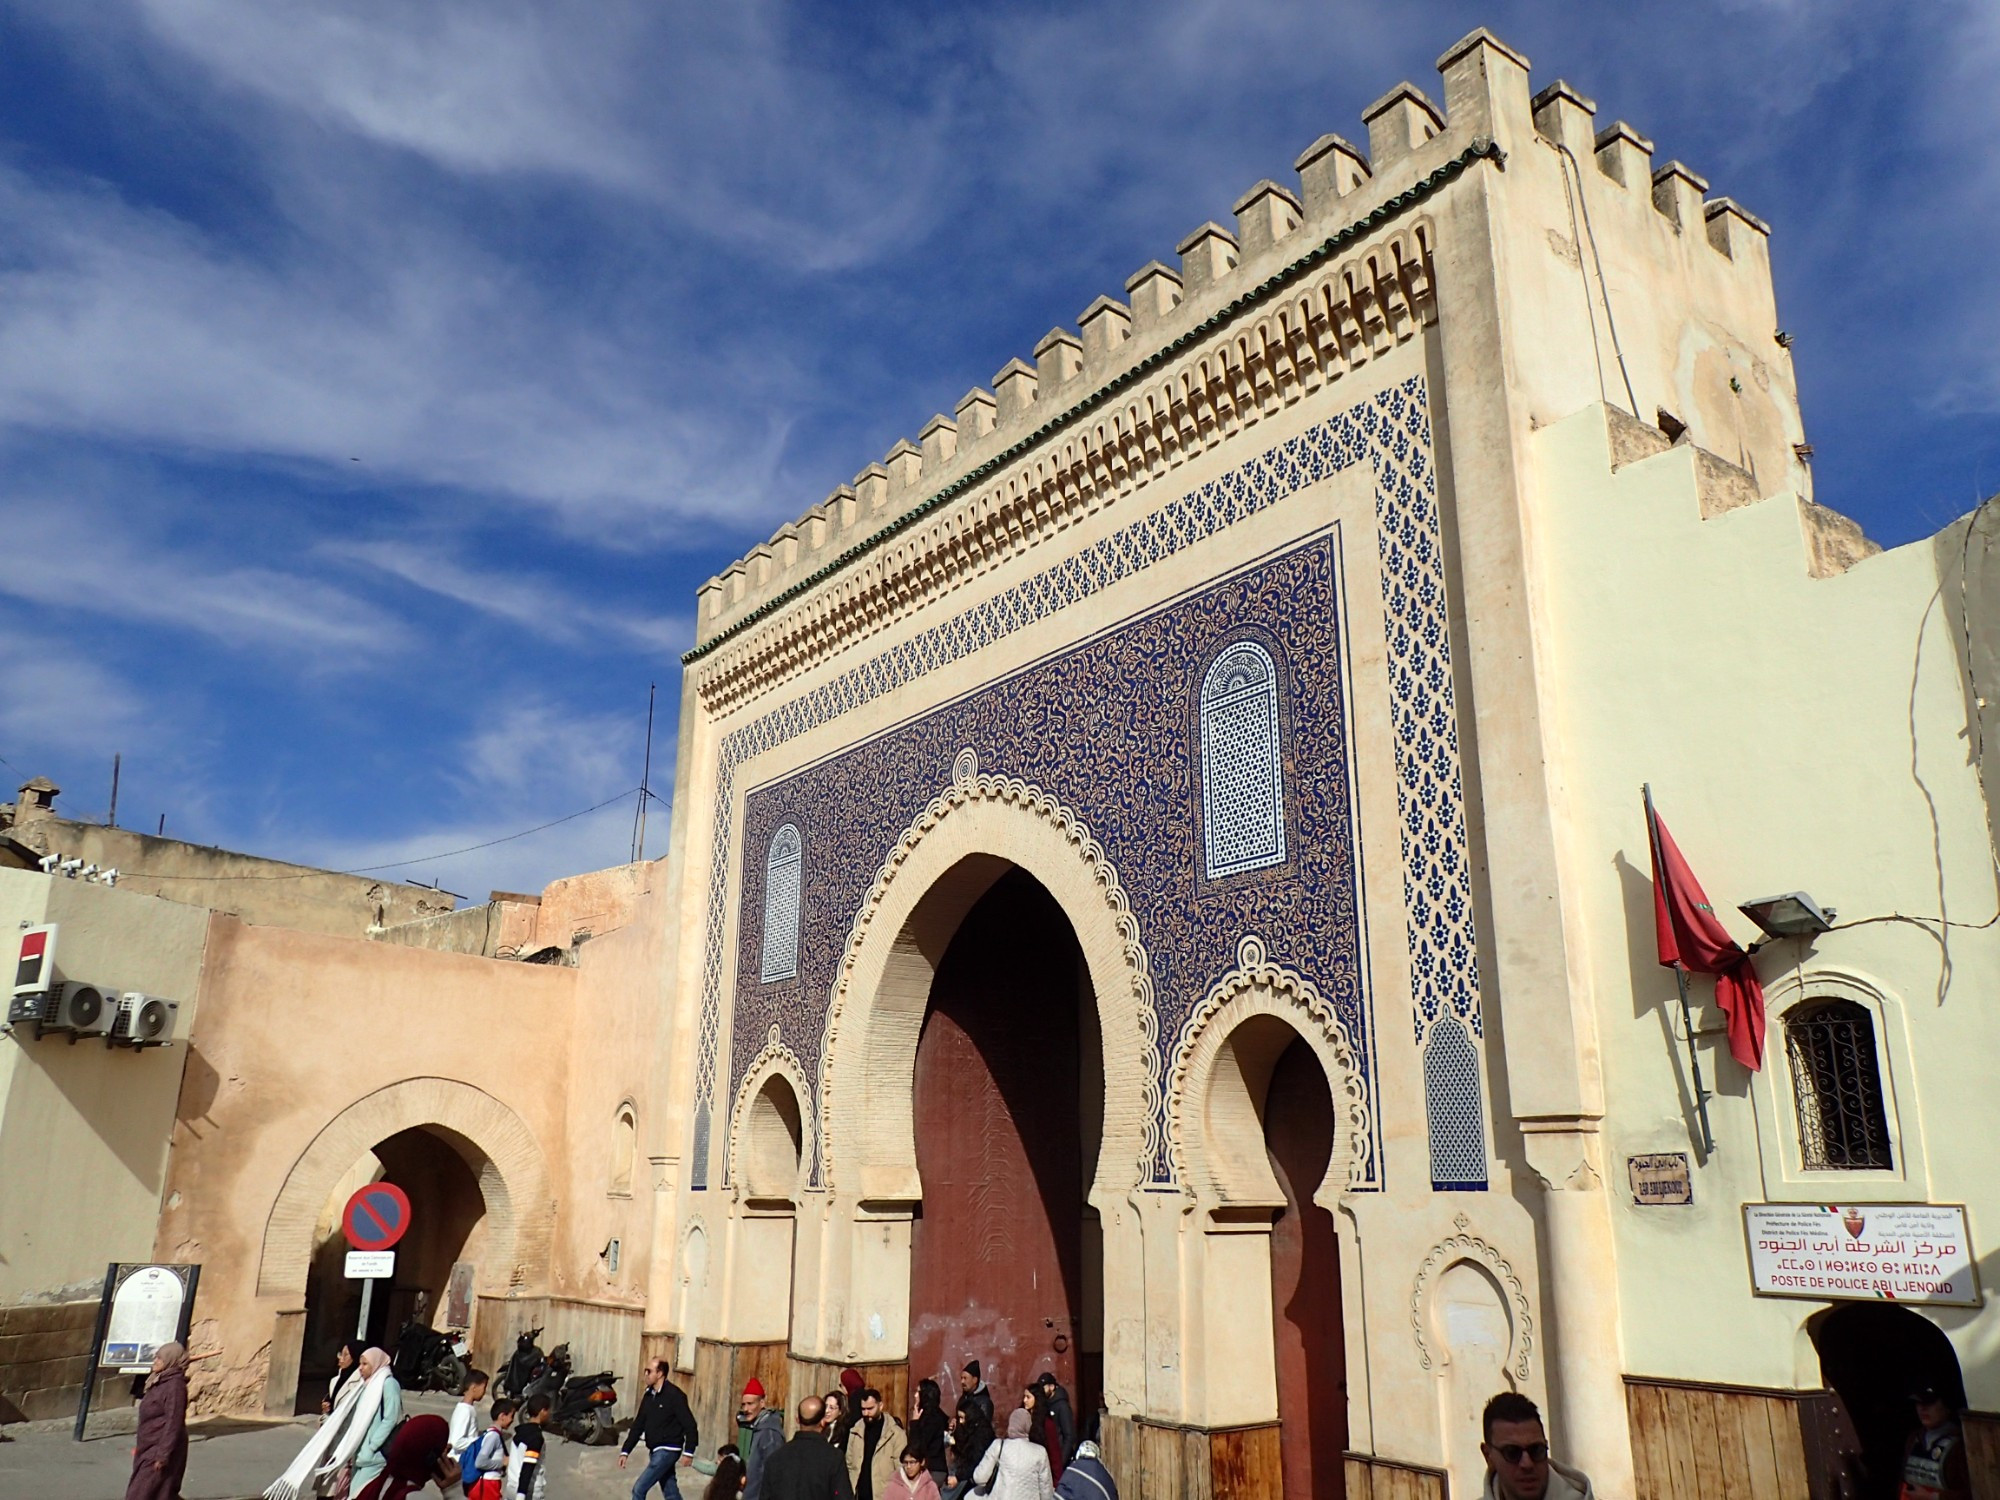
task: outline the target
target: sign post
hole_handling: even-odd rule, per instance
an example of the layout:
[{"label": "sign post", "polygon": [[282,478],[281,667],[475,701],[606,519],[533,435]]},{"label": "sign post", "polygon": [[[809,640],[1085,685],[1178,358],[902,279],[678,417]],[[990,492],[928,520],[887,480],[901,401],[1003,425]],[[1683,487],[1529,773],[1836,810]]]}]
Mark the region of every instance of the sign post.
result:
[{"label": "sign post", "polygon": [[346,1277],[364,1282],[357,1337],[366,1342],[375,1280],[394,1275],[394,1257],[392,1249],[406,1233],[411,1220],[411,1206],[404,1191],[390,1182],[380,1181],[363,1186],[350,1197],[342,1216],[343,1231],[351,1248],[346,1260]]},{"label": "sign post", "polygon": [[73,1437],[82,1442],[100,1368],[128,1375],[146,1375],[160,1346],[170,1342],[187,1343],[193,1302],[200,1275],[200,1265],[111,1263],[108,1267]]}]

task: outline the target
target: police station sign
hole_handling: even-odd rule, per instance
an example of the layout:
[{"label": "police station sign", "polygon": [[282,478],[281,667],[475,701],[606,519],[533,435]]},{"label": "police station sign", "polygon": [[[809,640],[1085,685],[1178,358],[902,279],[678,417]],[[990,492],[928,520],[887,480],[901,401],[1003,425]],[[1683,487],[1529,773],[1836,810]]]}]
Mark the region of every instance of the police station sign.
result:
[{"label": "police station sign", "polygon": [[1980,1305],[1963,1205],[1897,1204],[1822,1205],[1778,1203],[1743,1206],[1754,1293],[1821,1300],[1866,1299],[1971,1306]]}]

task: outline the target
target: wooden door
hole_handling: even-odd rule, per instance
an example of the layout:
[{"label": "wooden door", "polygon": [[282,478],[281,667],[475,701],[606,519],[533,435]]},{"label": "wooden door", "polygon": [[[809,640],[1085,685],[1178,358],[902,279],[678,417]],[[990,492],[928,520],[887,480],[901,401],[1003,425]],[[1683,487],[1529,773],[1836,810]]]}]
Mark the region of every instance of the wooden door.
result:
[{"label": "wooden door", "polygon": [[1329,1090],[1317,1057],[1303,1040],[1292,1042],[1275,1066],[1267,1094],[1264,1123],[1269,1157],[1287,1203],[1274,1225],[1271,1240],[1274,1330],[1284,1492],[1288,1500],[1339,1497],[1345,1493],[1343,1453],[1347,1445],[1345,1358],[1338,1247],[1332,1215],[1311,1202],[1330,1161],[1333,1119]]},{"label": "wooden door", "polygon": [[1080,1390],[1082,1150],[1078,1093],[1077,944],[1065,918],[1044,889],[1019,871],[1004,877],[968,914],[939,968],[916,1060],[914,1115],[923,1200],[913,1231],[911,1285],[911,1381],[933,1377],[955,1404],[957,1373],[968,1360],[980,1360],[1001,1421],[1018,1402],[1021,1385],[1052,1369],[1084,1413],[1096,1392]]}]

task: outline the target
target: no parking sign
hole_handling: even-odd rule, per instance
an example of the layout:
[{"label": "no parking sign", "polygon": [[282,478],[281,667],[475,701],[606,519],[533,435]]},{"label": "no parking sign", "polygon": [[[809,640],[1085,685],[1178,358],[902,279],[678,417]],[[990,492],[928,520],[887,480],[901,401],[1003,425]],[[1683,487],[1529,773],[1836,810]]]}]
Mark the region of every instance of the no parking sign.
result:
[{"label": "no parking sign", "polygon": [[342,1216],[343,1230],[350,1246],[359,1251],[385,1251],[397,1244],[407,1230],[411,1217],[411,1205],[404,1191],[390,1182],[376,1182],[362,1187],[350,1197]]}]

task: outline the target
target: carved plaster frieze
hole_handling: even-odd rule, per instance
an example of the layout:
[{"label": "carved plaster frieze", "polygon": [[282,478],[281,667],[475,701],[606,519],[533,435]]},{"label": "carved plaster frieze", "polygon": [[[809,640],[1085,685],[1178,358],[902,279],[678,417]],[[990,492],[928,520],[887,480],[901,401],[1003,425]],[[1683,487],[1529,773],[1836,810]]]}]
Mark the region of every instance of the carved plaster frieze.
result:
[{"label": "carved plaster frieze", "polygon": [[1145,1133],[1135,1167],[1142,1175],[1158,1146],[1159,1063],[1158,1022],[1148,958],[1118,874],[1081,818],[1050,794],[1022,779],[980,774],[977,752],[966,746],[954,758],[952,783],[935,797],[901,835],[858,908],[831,991],[820,1054],[820,1116],[827,1124],[819,1136],[821,1183],[831,1188],[837,1168],[835,1079],[831,1064],[847,1007],[853,975],[864,942],[900,871],[921,842],[956,811],[978,802],[1000,802],[1024,809],[1059,831],[1080,862],[1086,866],[1111,915],[1121,946],[1141,1032]]},{"label": "carved plaster frieze", "polygon": [[1271,961],[1263,939],[1253,933],[1239,940],[1236,967],[1223,975],[1190,1014],[1180,1031],[1167,1084],[1167,1142],[1173,1182],[1190,1186],[1187,1164],[1188,1111],[1200,1109],[1202,1100],[1189,1098],[1188,1083],[1197,1058],[1211,1055],[1237,1026],[1251,1015],[1268,1014],[1288,1021],[1311,1041],[1319,1040],[1323,1063],[1331,1053],[1328,1081],[1338,1121],[1337,1146],[1344,1143],[1347,1159],[1344,1173],[1330,1162],[1327,1181],[1339,1180],[1345,1193],[1366,1180],[1375,1149],[1366,1081],[1352,1037],[1329,1002],[1305,975]]},{"label": "carved plaster frieze", "polygon": [[1417,1271],[1409,1301],[1411,1326],[1423,1369],[1440,1371],[1450,1361],[1444,1351],[1433,1351],[1426,1331],[1436,1275],[1450,1265],[1464,1260],[1480,1266],[1495,1279],[1508,1303],[1511,1339],[1505,1366],[1520,1387],[1529,1379],[1533,1346],[1533,1323],[1523,1282],[1511,1265],[1491,1243],[1470,1232],[1470,1219],[1462,1212],[1453,1217],[1456,1233],[1442,1240],[1431,1249]]},{"label": "carved plaster frieze", "polygon": [[929,601],[966,583],[1405,342],[1437,317],[1431,257],[1435,230],[1420,218],[1332,263],[1125,392],[1047,447],[1027,455],[989,484],[718,652],[695,679],[708,711],[723,716],[818,664],[842,654]]}]

